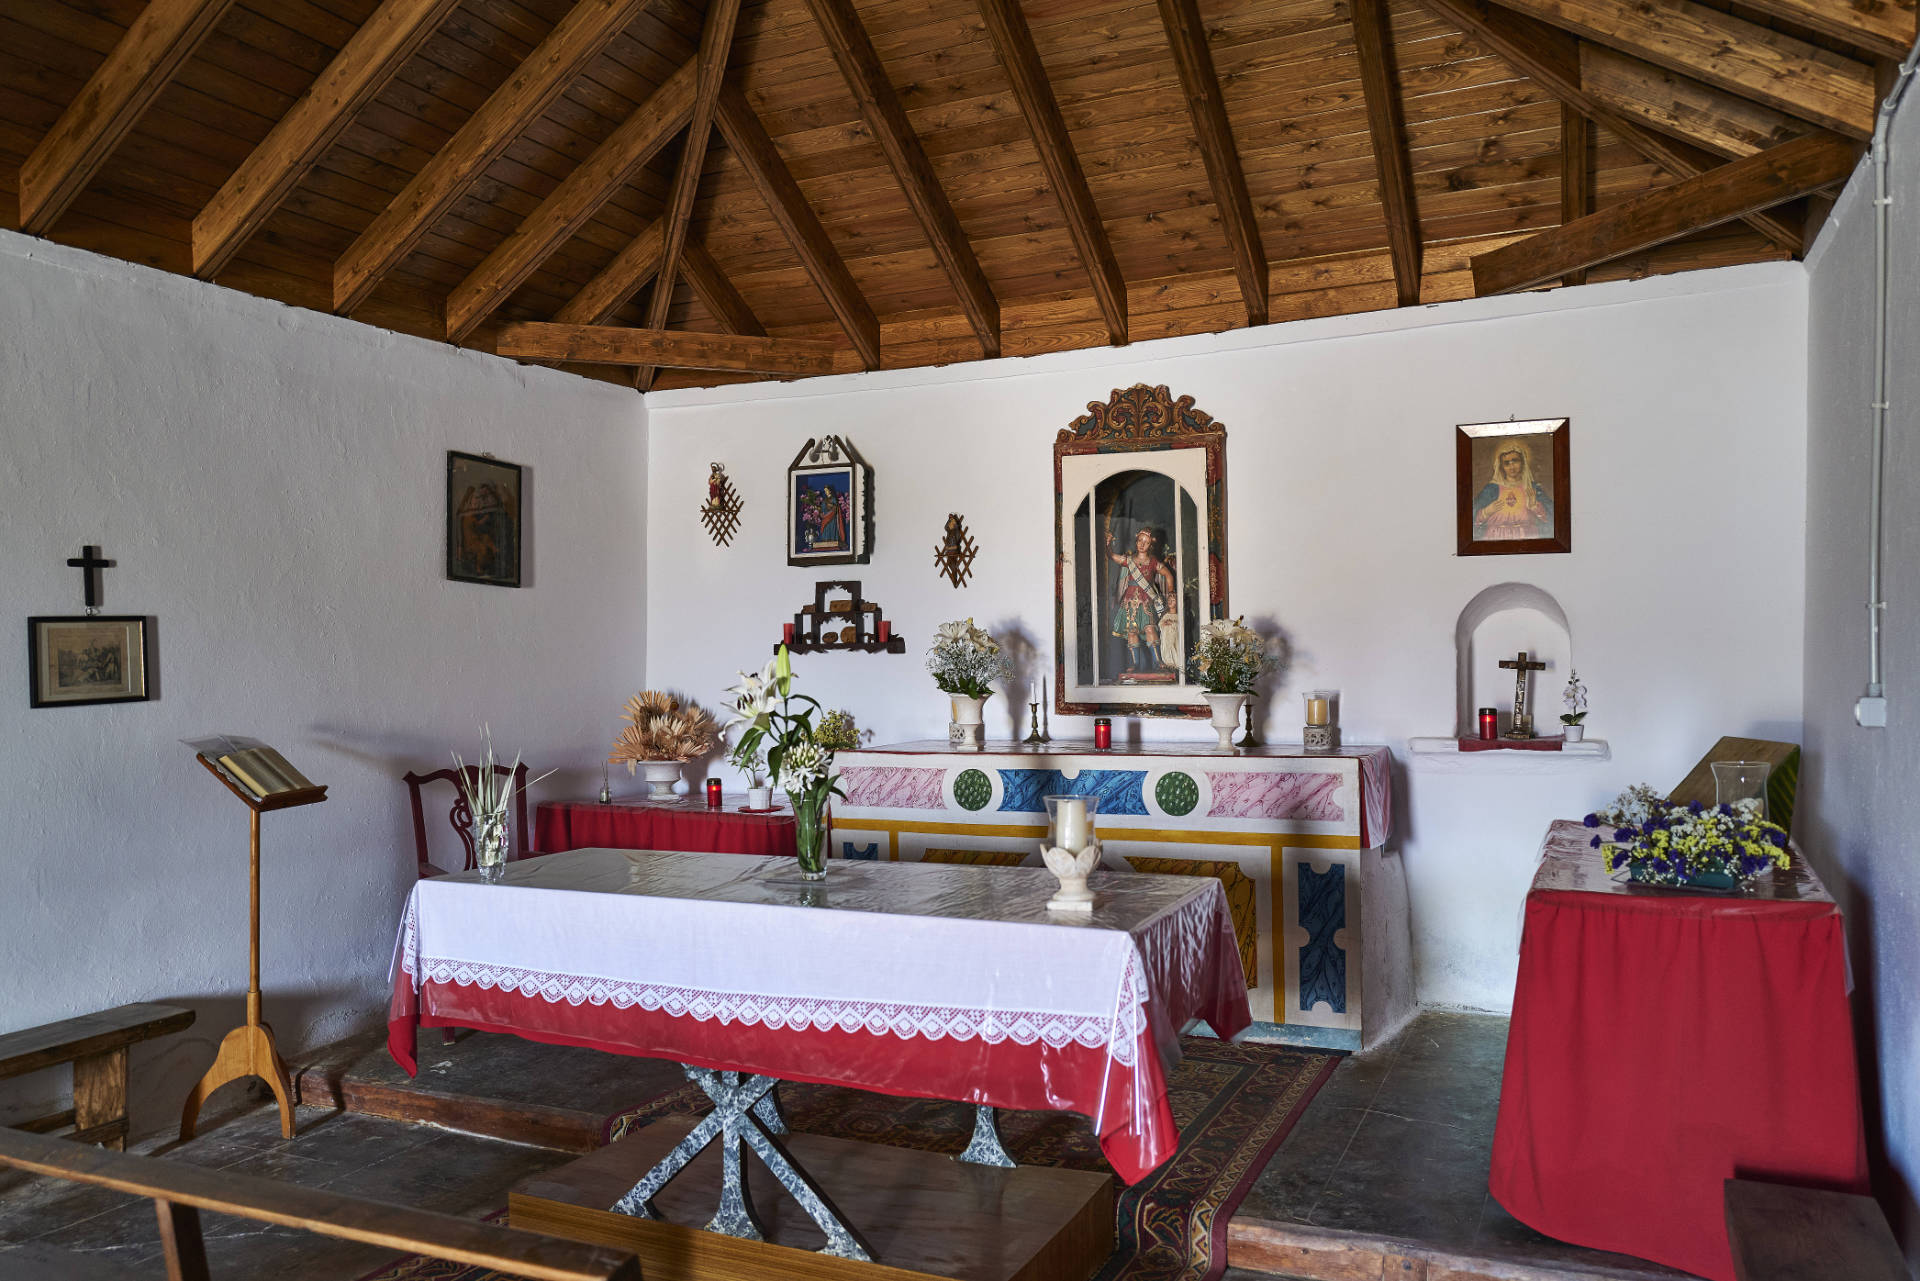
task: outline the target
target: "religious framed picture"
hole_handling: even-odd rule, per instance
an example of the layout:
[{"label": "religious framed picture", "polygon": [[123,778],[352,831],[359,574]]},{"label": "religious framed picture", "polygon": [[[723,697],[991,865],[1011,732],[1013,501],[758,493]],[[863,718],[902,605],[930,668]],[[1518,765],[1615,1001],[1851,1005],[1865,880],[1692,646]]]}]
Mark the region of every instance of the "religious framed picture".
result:
[{"label": "religious framed picture", "polygon": [[1063,715],[1205,717],[1209,712],[1196,668],[1199,633],[1204,623],[1227,616],[1225,429],[1185,396],[1174,399],[1166,386],[1120,389],[1058,434],[1054,447],[1056,575],[1055,711]]},{"label": "religious framed picture", "polygon": [[817,440],[809,439],[792,461],[788,473],[786,535],[788,564],[794,567],[870,563],[873,537],[873,472],[855,448],[841,436],[827,436]]},{"label": "religious framed picture", "polygon": [[517,588],[521,586],[522,504],[522,467],[489,456],[448,451],[447,492],[446,576],[449,580]]},{"label": "religious framed picture", "polygon": [[28,619],[31,708],[147,701],[149,649],[147,619],[143,616],[37,616]]},{"label": "religious framed picture", "polygon": [[1457,552],[1461,556],[1558,553],[1571,552],[1569,418],[1459,425],[1456,434]]}]

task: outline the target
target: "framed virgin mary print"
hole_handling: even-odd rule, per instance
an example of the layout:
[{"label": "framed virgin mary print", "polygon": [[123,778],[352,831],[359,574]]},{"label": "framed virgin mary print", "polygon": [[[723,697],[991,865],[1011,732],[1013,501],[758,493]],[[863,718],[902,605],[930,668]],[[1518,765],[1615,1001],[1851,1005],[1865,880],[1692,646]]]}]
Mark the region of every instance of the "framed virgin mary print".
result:
[{"label": "framed virgin mary print", "polygon": [[787,564],[794,566],[862,564],[870,562],[873,527],[872,471],[852,445],[839,436],[829,436],[808,440],[789,467],[787,492]]},{"label": "framed virgin mary print", "polygon": [[1464,556],[1571,552],[1569,418],[1459,425],[1456,436],[1456,504],[1457,554]]},{"label": "framed virgin mary print", "polygon": [[1200,627],[1227,614],[1225,428],[1196,407],[1191,395],[1174,399],[1167,388],[1140,385],[1113,394],[1058,434],[1054,447],[1056,550],[1056,710],[1059,714],[1202,717],[1209,713],[1194,666]]}]

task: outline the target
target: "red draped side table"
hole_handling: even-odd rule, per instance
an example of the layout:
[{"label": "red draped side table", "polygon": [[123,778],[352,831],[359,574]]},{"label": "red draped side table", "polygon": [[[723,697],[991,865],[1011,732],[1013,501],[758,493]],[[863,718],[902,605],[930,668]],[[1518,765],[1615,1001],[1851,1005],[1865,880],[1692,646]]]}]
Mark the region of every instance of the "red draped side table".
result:
[{"label": "red draped side table", "polygon": [[1719,1281],[1735,1281],[1723,1210],[1723,1180],[1740,1177],[1866,1192],[1867,1174],[1841,917],[1831,898],[1795,850],[1794,870],[1756,881],[1742,896],[1719,896],[1620,884],[1610,879],[1585,827],[1564,820],[1551,826],[1527,901],[1518,974],[1492,1158],[1490,1192],[1514,1217],[1554,1239],[1645,1258]]},{"label": "red draped side table", "polygon": [[537,806],[534,848],[546,854],[585,848],[604,848],[793,856],[796,852],[795,818],[791,808],[782,803],[773,814],[744,814],[745,794],[728,794],[719,810],[708,809],[703,796],[675,797],[665,801],[635,800],[602,804],[596,801],[543,802]]}]

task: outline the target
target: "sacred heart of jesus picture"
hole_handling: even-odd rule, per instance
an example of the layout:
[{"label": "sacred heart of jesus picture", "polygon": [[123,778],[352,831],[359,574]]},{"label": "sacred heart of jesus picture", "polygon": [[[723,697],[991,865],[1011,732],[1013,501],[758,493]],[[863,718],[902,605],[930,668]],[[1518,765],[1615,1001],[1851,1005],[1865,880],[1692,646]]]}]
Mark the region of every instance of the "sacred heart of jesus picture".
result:
[{"label": "sacred heart of jesus picture", "polygon": [[450,580],[518,588],[521,584],[522,503],[522,467],[491,458],[449,450],[447,476],[447,576]]},{"label": "sacred heart of jesus picture", "polygon": [[1537,554],[1572,550],[1568,418],[1461,425],[1457,429],[1457,554],[1464,555]]}]

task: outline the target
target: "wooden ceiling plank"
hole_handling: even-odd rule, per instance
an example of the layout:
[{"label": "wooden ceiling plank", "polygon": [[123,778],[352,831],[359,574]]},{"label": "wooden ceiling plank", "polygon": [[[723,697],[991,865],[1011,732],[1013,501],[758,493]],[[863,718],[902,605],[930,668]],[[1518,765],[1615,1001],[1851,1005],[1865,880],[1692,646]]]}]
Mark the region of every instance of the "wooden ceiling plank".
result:
[{"label": "wooden ceiling plank", "polygon": [[1207,34],[1194,0],[1156,0],[1173,56],[1220,220],[1227,239],[1244,300],[1249,326],[1268,322],[1268,265],[1207,40]]},{"label": "wooden ceiling plank", "polygon": [[459,0],[384,0],[294,104],[195,218],[193,230],[194,275],[211,280],[303,178],[344,129],[451,12]]},{"label": "wooden ceiling plank", "polygon": [[575,293],[553,318],[558,323],[583,326],[599,325],[606,321],[657,273],[665,233],[664,220],[656,220],[631,241],[611,262]]},{"label": "wooden ceiling plank", "polygon": [[[1425,7],[1479,39],[1517,71],[1531,79],[1559,100],[1574,106],[1595,123],[1607,129],[1647,159],[1686,180],[1712,167],[1690,149],[1616,112],[1582,87],[1578,39],[1555,27],[1483,0],[1420,0]],[[1749,225],[1795,256],[1804,248],[1799,227],[1776,214],[1761,212],[1746,217]]]},{"label": "wooden ceiling plank", "polygon": [[645,7],[650,0],[580,0],[512,76],[495,91],[354,242],[335,265],[334,310],[345,314],[366,300],[383,275],[411,250],[432,223],[448,210],[517,137],[552,104],[569,83]]},{"label": "wooden ceiling plank", "polygon": [[1903,61],[1916,39],[1916,6],[1914,0],[1855,0],[1849,3],[1833,3],[1829,0],[1744,0],[1748,7],[1788,21],[1884,59]]},{"label": "wooden ceiling plank", "polygon": [[689,119],[694,99],[696,68],[690,61],[656,90],[502,242],[449,295],[446,305],[447,340],[457,343],[507,299],[556,250],[573,236]]},{"label": "wooden ceiling plank", "polygon": [[702,304],[729,332],[738,335],[765,337],[768,333],[749,305],[703,244],[690,241],[683,247],[682,274]]},{"label": "wooden ceiling plank", "polygon": [[1056,100],[1021,7],[1021,0],[977,0],[977,5],[1010,82],[1088,277],[1113,346],[1125,346],[1128,341],[1126,285]]},{"label": "wooden ceiling plank", "polygon": [[[705,166],[708,144],[742,0],[710,0],[695,61],[697,82],[685,139],[662,220],[663,234],[659,264],[647,306],[647,328],[665,329],[700,178]],[[650,387],[655,368],[642,364],[636,370],[635,383],[643,392]]]},{"label": "wooden ceiling plank", "polygon": [[532,322],[504,325],[496,340],[496,353],[513,359],[739,371],[769,374],[815,375],[834,372],[837,345],[827,341],[608,326],[585,326]]},{"label": "wooden ceiling plank", "polygon": [[94,177],[174,75],[212,31],[233,0],[150,0],[20,167],[18,185],[21,231],[36,235],[45,235],[84,187]]},{"label": "wooden ceiling plank", "polygon": [[948,278],[987,359],[1000,355],[1000,306],[899,98],[859,17],[849,0],[807,0],[808,6],[869,129],[884,154],[905,197]]},{"label": "wooden ceiling plank", "polygon": [[1391,21],[1385,0],[1351,0],[1350,8],[1367,109],[1369,132],[1376,165],[1399,306],[1417,305],[1420,300],[1422,246]]},{"label": "wooden ceiling plank", "polygon": [[1876,99],[1872,67],[1688,0],[1661,0],[1656,5],[1640,0],[1505,0],[1506,6],[1563,29],[1862,140],[1871,135]]},{"label": "wooden ceiling plank", "polygon": [[[1563,225],[1578,221],[1593,212],[1593,180],[1594,146],[1592,124],[1571,104],[1561,103],[1561,220]],[[1586,283],[1588,273],[1582,268],[1567,273],[1562,279],[1565,285],[1574,286]]]},{"label": "wooden ceiling plank", "polygon": [[1685,139],[1725,158],[1742,158],[1809,132],[1812,127],[1788,115],[1698,81],[1591,42],[1582,42],[1579,49],[1581,82],[1588,93],[1614,109],[1659,130]]},{"label": "wooden ceiling plank", "polygon": [[1821,133],[1789,142],[1752,157],[1731,162],[1675,184],[1653,190],[1602,211],[1474,258],[1471,263],[1477,295],[1499,294],[1542,284],[1581,268],[1593,266],[1740,218],[1746,213],[1780,204],[1845,180],[1855,167],[1859,149],[1845,140]]},{"label": "wooden ceiling plank", "polygon": [[736,85],[723,86],[716,119],[728,146],[759,193],[770,214],[854,346],[866,369],[879,369],[881,362],[880,327],[874,312],[760,120]]}]

